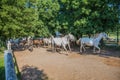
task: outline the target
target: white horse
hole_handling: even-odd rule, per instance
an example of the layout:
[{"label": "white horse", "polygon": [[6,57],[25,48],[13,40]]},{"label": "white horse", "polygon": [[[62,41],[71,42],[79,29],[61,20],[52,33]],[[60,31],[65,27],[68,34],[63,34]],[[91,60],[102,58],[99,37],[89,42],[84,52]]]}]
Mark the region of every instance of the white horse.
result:
[{"label": "white horse", "polygon": [[94,47],[93,50],[94,54],[95,52],[96,47],[98,49],[98,53],[100,53],[100,47],[98,46],[100,42],[101,39],[103,38],[108,39],[108,35],[107,34],[103,32],[104,33],[100,33],[96,38],[90,38],[84,37],[86,38],[81,38],[79,39],[80,43],[80,52],[82,52],[82,48],[85,52],[86,50],[85,49],[85,45],[88,46],[93,46]]},{"label": "white horse", "polygon": [[45,45],[49,46],[51,43],[51,38],[43,38],[44,47]]},{"label": "white horse", "polygon": [[52,47],[54,44],[54,49],[57,50],[55,49],[57,45],[58,46],[63,47],[66,52],[67,52],[67,50],[66,46],[68,46],[68,47],[71,52],[70,41],[71,39],[73,41],[75,39],[73,35],[71,34],[69,34],[63,37],[59,37],[55,38],[52,36]]}]

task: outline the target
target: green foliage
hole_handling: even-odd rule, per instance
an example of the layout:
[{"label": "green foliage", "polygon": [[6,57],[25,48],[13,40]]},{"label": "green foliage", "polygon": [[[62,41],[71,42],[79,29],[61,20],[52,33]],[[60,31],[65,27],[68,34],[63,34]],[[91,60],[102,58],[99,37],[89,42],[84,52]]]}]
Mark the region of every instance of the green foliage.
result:
[{"label": "green foliage", "polygon": [[42,28],[40,32],[41,32],[40,35],[47,36],[49,35],[47,34],[51,33],[49,32],[54,33],[55,30],[60,27],[59,24],[60,23],[56,21],[56,20],[59,10],[60,5],[59,5],[57,0],[40,0],[37,2],[37,6],[38,20],[43,23],[41,24],[43,25],[39,25],[39,28],[41,26]]},{"label": "green foliage", "polygon": [[22,0],[18,1],[14,0],[1,0],[0,3],[0,37],[4,40],[11,38],[13,38],[25,36],[48,36],[55,33],[55,31],[59,31],[65,34],[70,32],[77,36],[79,36],[85,34],[93,34],[98,32],[105,31],[107,32],[112,30],[113,31],[114,31],[119,28],[120,28],[120,26],[116,26],[118,25],[118,15],[119,17],[118,2],[119,0],[75,0]]}]

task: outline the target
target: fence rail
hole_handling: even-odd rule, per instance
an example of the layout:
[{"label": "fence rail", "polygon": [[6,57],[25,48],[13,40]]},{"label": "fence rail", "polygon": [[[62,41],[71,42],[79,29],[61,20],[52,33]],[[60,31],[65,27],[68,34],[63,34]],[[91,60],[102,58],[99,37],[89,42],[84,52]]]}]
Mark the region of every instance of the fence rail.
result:
[{"label": "fence rail", "polygon": [[6,80],[18,80],[17,77],[15,69],[14,60],[13,59],[12,50],[7,50],[4,52],[4,56],[5,66],[5,72]]}]

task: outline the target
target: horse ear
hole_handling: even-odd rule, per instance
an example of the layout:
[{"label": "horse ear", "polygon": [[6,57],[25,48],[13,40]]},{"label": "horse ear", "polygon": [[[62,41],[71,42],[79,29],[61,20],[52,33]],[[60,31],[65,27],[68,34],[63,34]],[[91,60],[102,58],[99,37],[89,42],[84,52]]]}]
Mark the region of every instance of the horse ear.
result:
[{"label": "horse ear", "polygon": [[102,35],[106,33],[104,32],[99,33],[102,34]]}]

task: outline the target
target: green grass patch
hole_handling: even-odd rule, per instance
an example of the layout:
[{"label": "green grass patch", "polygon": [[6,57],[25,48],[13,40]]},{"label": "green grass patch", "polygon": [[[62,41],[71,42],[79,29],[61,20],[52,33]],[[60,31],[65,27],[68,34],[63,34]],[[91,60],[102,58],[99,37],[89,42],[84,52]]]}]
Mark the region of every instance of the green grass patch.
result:
[{"label": "green grass patch", "polygon": [[0,47],[0,80],[5,80],[5,72],[4,59],[4,53],[5,47]]},{"label": "green grass patch", "polygon": [[4,60],[4,54],[1,54],[3,52],[0,52],[0,76],[0,80],[5,80],[5,73]]}]

